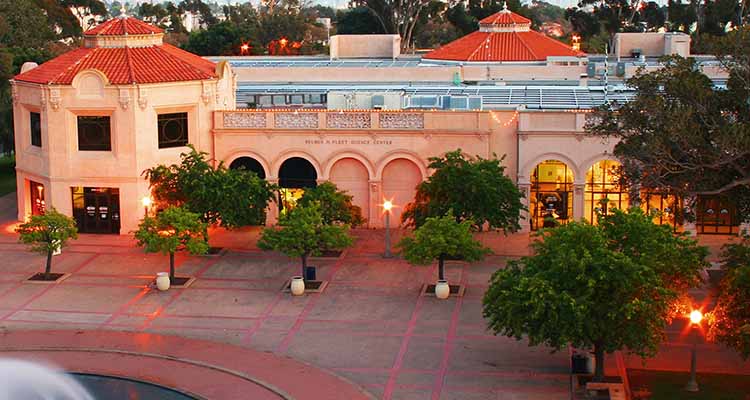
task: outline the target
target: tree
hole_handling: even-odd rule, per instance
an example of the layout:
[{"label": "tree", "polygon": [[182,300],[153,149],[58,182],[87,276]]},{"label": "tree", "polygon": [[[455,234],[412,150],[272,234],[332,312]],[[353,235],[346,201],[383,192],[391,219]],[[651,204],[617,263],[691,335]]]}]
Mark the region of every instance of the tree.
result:
[{"label": "tree", "polygon": [[171,206],[152,217],[147,216],[142,220],[135,234],[138,246],[144,247],[147,253],[161,252],[169,255],[170,271],[170,281],[175,282],[175,253],[179,251],[187,251],[191,254],[198,255],[207,254],[209,247],[205,233],[208,226],[201,221],[199,214],[191,212],[181,207]]},{"label": "tree", "polygon": [[362,209],[352,203],[352,196],[343,191],[338,190],[335,184],[331,182],[325,182],[315,187],[307,189],[297,203],[303,206],[309,206],[315,203],[319,205],[324,224],[345,224],[354,227],[364,224],[366,221],[362,215]]},{"label": "tree", "polygon": [[708,338],[734,349],[745,359],[750,358],[750,308],[748,304],[750,300],[750,237],[745,236],[742,242],[725,245],[722,254],[723,267],[725,274],[719,286],[719,293],[714,310],[710,314]]},{"label": "tree", "polygon": [[497,229],[505,231],[513,231],[520,228],[518,220],[523,206],[521,202],[522,194],[510,178],[505,175],[505,168],[501,163],[503,159],[495,157],[488,159],[478,157],[474,160],[467,159],[459,149],[440,157],[431,157],[429,167],[435,170],[434,174],[418,185],[414,202],[407,205],[402,215],[402,223],[419,228],[428,217],[443,216],[451,209],[458,222],[472,219],[475,229],[481,230],[485,224],[491,229]]},{"label": "tree", "polygon": [[48,210],[42,215],[33,215],[28,222],[22,224],[15,230],[20,236],[19,240],[23,243],[31,246],[30,250],[47,256],[44,277],[45,280],[49,280],[51,276],[52,259],[53,253],[66,245],[68,240],[73,239],[77,239],[77,231],[76,222],[71,218],[58,212],[53,208]]},{"label": "tree", "polygon": [[729,75],[726,90],[716,90],[710,78],[703,73],[696,60],[674,56],[665,59],[663,68],[649,73],[641,72],[626,82],[636,91],[635,97],[626,104],[612,103],[600,107],[586,126],[591,134],[618,140],[613,153],[623,161],[624,177],[628,184],[637,184],[648,189],[668,191],[677,195],[692,198],[698,195],[728,195],[737,201],[742,218],[750,217],[750,115],[747,111],[750,95],[750,28],[744,28],[727,36],[716,44],[715,50]]},{"label": "tree", "polygon": [[182,206],[191,211],[199,214],[204,222],[211,224],[219,223],[222,227],[233,228],[250,225],[260,225],[265,223],[267,206],[273,197],[274,186],[250,171],[242,169],[228,169],[221,163],[214,169],[206,159],[207,153],[198,151],[191,147],[190,152],[181,154],[181,164],[158,165],[143,172],[149,183],[157,208],[172,205]]},{"label": "tree", "polygon": [[429,0],[356,0],[351,3],[358,7],[364,7],[370,10],[377,19],[386,33],[397,33],[401,38],[401,44],[403,50],[410,46],[415,28],[419,20],[420,14],[425,8],[429,4]]},{"label": "tree", "polygon": [[346,10],[337,10],[336,27],[338,34],[382,34],[387,32],[383,26],[370,10],[365,7],[357,7]]},{"label": "tree", "polygon": [[673,235],[668,227],[654,224],[649,216],[634,208],[627,213],[617,209],[610,215],[600,215],[600,225],[591,225],[584,221],[571,223],[543,231],[533,245],[534,255],[509,262],[508,267],[494,273],[484,297],[484,315],[494,333],[520,339],[527,337],[531,346],[546,345],[557,351],[570,345],[579,348],[593,348],[596,360],[595,382],[604,380],[604,354],[623,349],[645,357],[653,355],[664,337],[664,329],[676,313],[687,286],[696,286],[700,280],[700,272],[706,264],[707,251],[685,236]]},{"label": "tree", "polygon": [[444,263],[446,259],[461,259],[467,261],[478,261],[491,251],[484,247],[472,237],[472,227],[473,223],[470,219],[458,222],[450,209],[445,216],[437,217],[428,217],[424,224],[415,230],[412,236],[404,237],[397,246],[402,249],[404,257],[410,264],[425,265],[438,260],[438,280],[445,280],[445,270]]},{"label": "tree", "polygon": [[281,252],[291,257],[301,257],[302,275],[304,277],[308,258],[312,256],[320,255],[322,249],[343,249],[352,245],[353,241],[348,232],[348,226],[335,224],[325,224],[319,204],[305,206],[298,205],[287,212],[279,216],[277,227],[265,228],[257,245],[264,250],[273,250]]}]

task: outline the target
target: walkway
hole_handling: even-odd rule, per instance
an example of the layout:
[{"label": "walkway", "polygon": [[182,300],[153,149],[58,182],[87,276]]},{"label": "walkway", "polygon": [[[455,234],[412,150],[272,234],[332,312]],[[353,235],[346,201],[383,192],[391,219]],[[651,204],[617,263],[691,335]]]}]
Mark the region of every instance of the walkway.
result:
[{"label": "walkway", "polygon": [[[155,274],[168,268],[167,257],[157,254],[145,254],[135,246],[132,237],[84,235],[54,259],[54,271],[70,272],[72,276],[58,285],[20,283],[45,265],[43,257],[30,254],[14,235],[11,221],[0,228],[0,331],[15,333],[24,330],[82,330],[88,332],[136,332],[132,338],[154,337],[148,340],[173,340],[141,334],[173,335],[180,339],[200,339],[234,347],[224,347],[226,355],[250,349],[303,361],[349,380],[380,399],[482,400],[487,399],[566,399],[568,391],[569,352],[552,353],[543,347],[528,347],[526,342],[489,334],[482,313],[481,299],[492,273],[505,265],[508,257],[528,254],[529,235],[483,235],[482,240],[501,254],[471,265],[455,262],[447,263],[448,280],[467,286],[466,296],[443,301],[418,295],[421,284],[437,279],[434,266],[414,267],[399,259],[382,259],[383,231],[356,230],[357,245],[338,259],[318,259],[312,263],[318,266],[318,276],[331,282],[325,292],[297,298],[280,291],[282,284],[299,270],[298,260],[256,250],[257,229],[212,232],[212,245],[226,247],[221,256],[177,257],[177,274],[198,277],[192,287],[159,292],[148,286]],[[750,373],[750,363],[740,363],[732,353],[712,347],[711,351],[732,362],[736,372]],[[714,255],[722,242],[712,239]],[[313,398],[314,388],[298,398]]]}]

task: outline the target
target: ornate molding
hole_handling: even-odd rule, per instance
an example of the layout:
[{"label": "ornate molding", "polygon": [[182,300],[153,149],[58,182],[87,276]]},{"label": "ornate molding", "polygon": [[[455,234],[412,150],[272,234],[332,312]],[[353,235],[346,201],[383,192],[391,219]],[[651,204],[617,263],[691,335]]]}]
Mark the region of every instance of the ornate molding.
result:
[{"label": "ornate molding", "polygon": [[266,128],[267,122],[266,113],[262,112],[252,112],[248,113],[244,112],[225,112],[223,115],[223,126],[226,128]]},{"label": "ornate molding", "polygon": [[142,110],[146,108],[148,104],[148,94],[147,90],[139,86],[138,91],[138,104],[139,106]]},{"label": "ornate molding", "polygon": [[326,116],[328,128],[339,129],[366,129],[372,126],[370,113],[328,113]]},{"label": "ornate molding", "polygon": [[119,95],[118,99],[119,103],[122,108],[122,109],[127,110],[130,104],[131,100],[130,94],[128,90],[129,89],[120,89],[119,91]]},{"label": "ornate molding", "polygon": [[210,101],[212,97],[211,91],[211,87],[204,81],[202,81],[202,91],[201,98],[204,103],[205,104],[209,104]]},{"label": "ornate molding", "polygon": [[12,102],[14,105],[18,103],[19,99],[19,95],[18,90],[15,84],[11,84],[11,92]]},{"label": "ornate molding", "polygon": [[380,122],[380,128],[387,129],[424,129],[424,114],[420,113],[381,113],[379,118]]},{"label": "ornate molding", "polygon": [[274,124],[275,128],[290,129],[314,129],[318,128],[318,112],[305,112],[301,113],[295,112],[293,113],[278,113],[274,115]]},{"label": "ornate molding", "polygon": [[59,110],[59,109],[61,105],[62,98],[61,97],[60,90],[56,88],[52,88],[54,89],[50,89],[50,93],[48,101],[52,109],[55,111]]}]

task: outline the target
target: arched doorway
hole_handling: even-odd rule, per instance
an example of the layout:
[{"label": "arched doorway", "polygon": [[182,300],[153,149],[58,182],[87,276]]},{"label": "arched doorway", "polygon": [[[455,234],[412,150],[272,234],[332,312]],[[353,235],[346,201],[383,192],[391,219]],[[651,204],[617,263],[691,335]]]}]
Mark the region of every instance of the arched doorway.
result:
[{"label": "arched doorway", "polygon": [[266,179],[266,173],[261,163],[255,159],[251,157],[244,156],[236,159],[230,164],[229,169],[235,169],[244,168],[245,170],[253,172],[262,179]]},{"label": "arched doorway", "polygon": [[605,215],[615,209],[620,209],[627,208],[629,203],[628,194],[625,190],[619,170],[621,166],[619,162],[611,160],[603,160],[594,164],[587,172],[584,199],[584,217],[593,223],[596,223],[597,217],[597,213],[601,212]]},{"label": "arched doorway", "polygon": [[560,223],[567,223],[573,217],[573,185],[574,177],[573,172],[565,163],[555,160],[545,160],[537,165],[531,175],[531,191],[529,203],[531,230],[554,226],[555,222]]},{"label": "arched doorway", "polygon": [[[416,186],[421,182],[423,178],[419,168],[415,163],[407,159],[398,158],[389,162],[383,170],[382,175],[382,193],[384,198],[392,201],[394,207],[391,212],[391,220],[394,225],[400,223],[403,210],[405,205],[413,201],[416,193]],[[384,199],[377,199],[380,202]]]},{"label": "arched doorway", "polygon": [[367,168],[360,161],[353,158],[343,158],[335,162],[330,171],[329,180],[333,183],[341,190],[352,196],[352,203],[356,206],[360,207],[363,216],[368,219],[369,201],[369,193],[368,186],[369,176]]},{"label": "arched doorway", "polygon": [[279,172],[280,199],[279,203],[281,207],[282,211],[294,207],[306,188],[317,187],[317,173],[315,167],[306,159],[299,157],[293,157],[284,161],[281,165]]}]

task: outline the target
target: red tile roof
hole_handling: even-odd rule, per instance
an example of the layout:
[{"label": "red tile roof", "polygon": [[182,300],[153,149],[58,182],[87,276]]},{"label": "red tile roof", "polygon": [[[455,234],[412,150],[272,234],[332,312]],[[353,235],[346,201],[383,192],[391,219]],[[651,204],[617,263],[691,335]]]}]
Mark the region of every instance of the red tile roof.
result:
[{"label": "red tile roof", "polygon": [[531,20],[505,9],[480,21],[480,30],[469,34],[428,53],[423,58],[427,59],[457,61],[478,62],[526,61],[544,61],[550,56],[580,56],[584,54],[574,50],[565,44],[536,31],[530,30]]},{"label": "red tile roof", "polygon": [[201,80],[216,78],[214,63],[170,45],[165,44],[160,46],[105,48],[81,48],[66,53],[31,70],[16,76],[14,80],[35,83],[69,85],[78,73],[87,69],[95,69],[103,73],[111,84],[156,83]]},{"label": "red tile roof", "polygon": [[109,36],[132,35],[138,35],[163,33],[163,30],[157,27],[132,17],[127,17],[123,18],[115,18],[108,20],[101,24],[86,31],[84,35],[91,36]]},{"label": "red tile roof", "polygon": [[548,56],[580,56],[584,53],[578,52],[561,42],[535,31],[507,32],[486,32],[476,31],[441,47],[427,54],[422,58],[429,59],[459,61],[490,62],[505,61],[545,61]]},{"label": "red tile roof", "polygon": [[512,12],[506,11],[500,11],[479,21],[480,25],[500,25],[523,24],[529,24],[532,22],[530,20],[518,14]]}]

